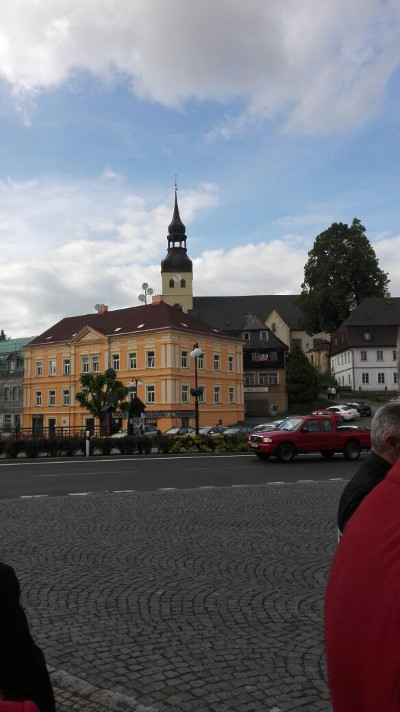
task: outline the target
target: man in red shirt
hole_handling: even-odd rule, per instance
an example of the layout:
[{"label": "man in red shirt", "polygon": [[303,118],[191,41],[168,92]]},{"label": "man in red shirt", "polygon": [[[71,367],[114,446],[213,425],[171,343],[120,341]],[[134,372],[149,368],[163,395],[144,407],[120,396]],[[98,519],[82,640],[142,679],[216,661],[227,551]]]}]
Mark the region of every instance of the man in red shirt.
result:
[{"label": "man in red shirt", "polygon": [[328,582],[325,603],[325,642],[329,683],[334,712],[400,712],[400,460],[398,460],[382,482],[375,487],[362,502],[348,523],[335,555]]}]

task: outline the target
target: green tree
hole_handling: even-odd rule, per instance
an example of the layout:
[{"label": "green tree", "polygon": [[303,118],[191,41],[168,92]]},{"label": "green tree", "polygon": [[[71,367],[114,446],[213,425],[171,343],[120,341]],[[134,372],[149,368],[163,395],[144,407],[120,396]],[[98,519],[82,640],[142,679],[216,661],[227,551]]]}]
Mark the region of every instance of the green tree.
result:
[{"label": "green tree", "polygon": [[3,329],[1,329],[0,336],[0,341],[4,341],[7,340],[7,337]]},{"label": "green tree", "polygon": [[325,331],[330,332],[336,329],[366,297],[382,297],[386,291],[389,282],[388,275],[380,269],[375,252],[365,232],[365,228],[356,217],[350,226],[342,223],[334,223],[326,230],[316,237],[313,248],[308,254],[308,260],[304,269],[304,280],[301,286],[302,290],[298,303],[304,314],[303,326],[310,334]]},{"label": "green tree", "polygon": [[80,405],[88,410],[93,417],[98,418],[101,423],[104,419],[104,413],[103,408],[111,402],[115,410],[120,410],[127,411],[129,407],[129,403],[125,400],[129,392],[129,388],[116,378],[116,371],[111,368],[106,370],[103,374],[97,374],[85,373],[80,375],[80,383],[82,390],[74,395]]},{"label": "green tree", "polygon": [[287,357],[286,366],[286,384],[289,407],[296,405],[306,405],[311,403],[317,398],[320,387],[319,375],[317,371],[299,346],[296,343],[291,349]]}]

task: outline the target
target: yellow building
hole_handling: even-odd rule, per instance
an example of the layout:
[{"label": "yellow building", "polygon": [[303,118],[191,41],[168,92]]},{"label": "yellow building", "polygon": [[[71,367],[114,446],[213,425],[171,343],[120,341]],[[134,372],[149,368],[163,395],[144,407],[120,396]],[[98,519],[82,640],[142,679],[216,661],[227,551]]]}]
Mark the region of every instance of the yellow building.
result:
[{"label": "yellow building", "polygon": [[111,311],[101,304],[96,313],[65,318],[31,341],[24,350],[25,358],[23,428],[35,432],[79,432],[91,426],[91,415],[74,398],[80,387],[79,377],[83,373],[100,373],[111,366],[117,373],[117,378],[127,385],[134,384],[138,396],[145,405],[146,424],[154,424],[163,431],[172,426],[195,425],[194,399],[190,392],[195,385],[194,360],[189,356],[196,343],[203,352],[197,359],[198,384],[203,390],[199,400],[199,425],[234,424],[244,419],[243,389],[242,342],[223,335],[215,329],[164,302],[163,297],[157,297],[152,304]]}]

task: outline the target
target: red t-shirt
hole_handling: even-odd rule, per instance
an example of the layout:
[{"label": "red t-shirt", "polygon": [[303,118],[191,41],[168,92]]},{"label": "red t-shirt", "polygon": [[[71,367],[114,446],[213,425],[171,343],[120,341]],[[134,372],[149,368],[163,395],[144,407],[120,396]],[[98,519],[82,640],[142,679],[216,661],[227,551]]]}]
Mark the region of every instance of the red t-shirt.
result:
[{"label": "red t-shirt", "polygon": [[329,682],[334,712],[400,712],[400,459],[386,477],[363,501],[348,523],[335,555],[328,582],[325,603],[325,641]]}]

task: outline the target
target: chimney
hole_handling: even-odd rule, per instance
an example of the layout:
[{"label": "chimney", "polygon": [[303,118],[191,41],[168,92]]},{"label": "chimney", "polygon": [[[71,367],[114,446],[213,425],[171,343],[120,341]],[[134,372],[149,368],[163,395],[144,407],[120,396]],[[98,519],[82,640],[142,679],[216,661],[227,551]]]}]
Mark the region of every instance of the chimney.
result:
[{"label": "chimney", "polygon": [[391,298],[391,294],[389,292],[385,292],[384,294],[384,298],[388,300],[392,299]]},{"label": "chimney", "polygon": [[103,314],[108,312],[108,306],[104,304],[101,304],[97,306],[98,315]]},{"label": "chimney", "polygon": [[156,295],[153,295],[152,298],[152,304],[156,304],[160,303],[164,301],[164,296],[160,294]]}]

